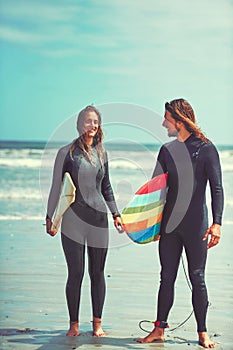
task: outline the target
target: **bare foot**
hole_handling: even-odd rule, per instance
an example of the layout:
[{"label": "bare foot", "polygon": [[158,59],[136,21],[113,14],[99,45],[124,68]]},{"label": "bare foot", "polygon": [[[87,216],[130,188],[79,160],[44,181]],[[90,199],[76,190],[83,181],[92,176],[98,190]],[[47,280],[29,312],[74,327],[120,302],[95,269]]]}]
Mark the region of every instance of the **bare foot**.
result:
[{"label": "bare foot", "polygon": [[97,318],[94,317],[93,320],[93,336],[100,337],[102,337],[106,335],[101,326],[101,319]]},{"label": "bare foot", "polygon": [[68,332],[67,331],[66,336],[79,336],[80,334],[78,330],[78,326],[79,326],[78,322],[72,322],[71,320],[70,324],[70,328]]},{"label": "bare foot", "polygon": [[142,343],[151,343],[155,341],[164,341],[164,328],[155,327],[151,333],[147,336],[145,338],[141,338],[137,339],[137,342]]},{"label": "bare foot", "polygon": [[214,342],[210,340],[210,339],[207,333],[205,332],[198,332],[199,338],[199,345],[203,346],[205,348],[215,348],[217,345],[218,344]]}]

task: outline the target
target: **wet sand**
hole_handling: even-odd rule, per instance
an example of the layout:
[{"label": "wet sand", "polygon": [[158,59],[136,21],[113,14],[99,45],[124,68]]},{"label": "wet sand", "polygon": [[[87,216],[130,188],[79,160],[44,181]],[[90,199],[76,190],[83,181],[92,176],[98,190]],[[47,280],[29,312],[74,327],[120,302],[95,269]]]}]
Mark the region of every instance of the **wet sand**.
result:
[{"label": "wet sand", "polygon": [[[139,344],[134,340],[147,334],[137,327],[140,320],[154,320],[159,277],[159,267],[157,249],[157,242],[142,246],[131,244],[118,248],[110,248],[106,266],[106,273],[107,293],[103,316],[103,327],[107,334],[104,338],[93,337],[91,331],[91,323],[90,286],[87,271],[83,282],[80,319],[80,337],[65,337],[68,324],[68,316],[64,291],[66,276],[66,266],[61,247],[59,234],[54,239],[46,235],[42,224],[34,221],[20,222],[3,222],[1,224],[0,236],[1,252],[1,274],[0,278],[1,288],[1,334],[0,349],[38,349],[42,350],[63,349],[138,349],[202,349],[197,343],[196,324],[193,316],[180,328],[174,331],[166,330],[166,343]],[[219,343],[218,349],[233,349],[233,311],[232,238],[232,225],[228,224],[223,227],[223,236],[219,246],[210,250],[207,264],[206,277],[209,294],[210,306],[208,312],[208,332],[212,339]],[[169,318],[171,329],[186,319],[192,311],[190,292],[181,266],[176,286],[175,302]],[[153,324],[142,324],[147,329],[151,331]]]}]

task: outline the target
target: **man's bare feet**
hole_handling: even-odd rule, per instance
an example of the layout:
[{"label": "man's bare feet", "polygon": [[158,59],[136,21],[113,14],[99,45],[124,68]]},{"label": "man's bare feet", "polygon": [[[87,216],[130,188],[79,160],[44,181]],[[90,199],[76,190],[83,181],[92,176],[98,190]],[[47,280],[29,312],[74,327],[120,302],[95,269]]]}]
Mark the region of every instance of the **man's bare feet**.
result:
[{"label": "man's bare feet", "polygon": [[105,336],[105,332],[103,330],[101,326],[101,320],[102,319],[98,318],[93,317],[93,336],[100,337],[101,337]]},{"label": "man's bare feet", "polygon": [[78,322],[74,322],[70,321],[70,328],[68,332],[67,331],[66,336],[79,336],[80,334],[78,330],[78,326],[79,326]]},{"label": "man's bare feet", "polygon": [[205,348],[214,348],[218,345],[215,342],[211,341],[207,333],[205,332],[198,332],[199,338],[199,345],[203,346]]},{"label": "man's bare feet", "polygon": [[151,343],[155,341],[162,342],[164,341],[164,328],[155,327],[151,333],[147,336],[145,338],[141,338],[137,339],[137,342],[142,343]]}]

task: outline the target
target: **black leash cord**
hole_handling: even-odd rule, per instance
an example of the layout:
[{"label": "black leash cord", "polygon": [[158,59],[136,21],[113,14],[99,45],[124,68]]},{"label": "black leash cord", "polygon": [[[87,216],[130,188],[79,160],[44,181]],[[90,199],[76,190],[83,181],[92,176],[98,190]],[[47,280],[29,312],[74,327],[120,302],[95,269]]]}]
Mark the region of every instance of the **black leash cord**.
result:
[{"label": "black leash cord", "polygon": [[[175,327],[171,329],[169,329],[169,331],[173,331],[183,326],[191,317],[194,311],[192,310],[188,317],[183,321]],[[188,277],[186,271],[184,263],[183,255],[182,257],[182,264],[185,277],[186,278],[187,284],[190,290],[192,291],[192,288]],[[152,332],[143,328],[142,325],[144,323],[150,323],[154,324],[154,321],[144,320],[143,320],[139,322],[139,328],[143,331],[148,333]]]},{"label": "black leash cord", "polygon": [[154,321],[144,320],[143,320],[139,322],[139,328],[143,331],[147,333],[151,333],[152,332],[145,329],[141,326],[143,322],[144,323],[150,323],[154,324]]},{"label": "black leash cord", "polygon": [[[194,311],[192,310],[188,317],[182,322],[175,327],[171,329],[168,329],[169,332],[170,330],[170,332],[175,330],[183,326],[191,317]],[[149,323],[154,324],[154,321],[144,320],[143,320],[139,322],[139,328],[143,331],[147,333],[151,333],[151,331],[149,331],[143,328],[142,325],[144,323]]]}]

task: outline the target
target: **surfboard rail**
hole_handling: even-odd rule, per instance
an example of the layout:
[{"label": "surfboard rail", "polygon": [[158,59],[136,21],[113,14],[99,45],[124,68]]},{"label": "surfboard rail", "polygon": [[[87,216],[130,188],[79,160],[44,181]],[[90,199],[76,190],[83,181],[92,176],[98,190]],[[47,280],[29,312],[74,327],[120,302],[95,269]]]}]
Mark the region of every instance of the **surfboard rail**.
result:
[{"label": "surfboard rail", "polygon": [[75,200],[76,190],[76,188],[69,173],[65,171],[64,175],[60,194],[58,202],[52,222],[51,232],[55,235],[58,231],[60,227],[62,219],[63,216],[65,212]]}]

